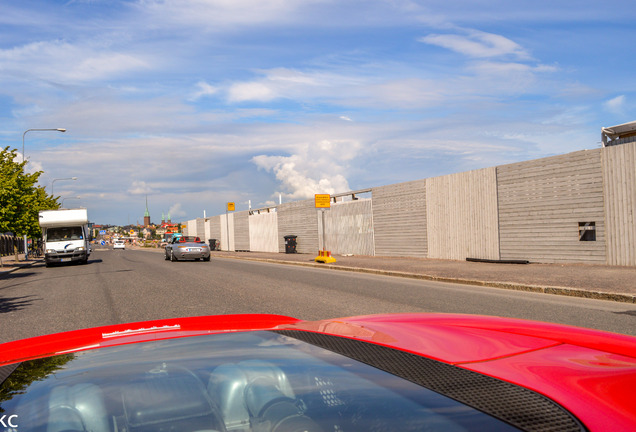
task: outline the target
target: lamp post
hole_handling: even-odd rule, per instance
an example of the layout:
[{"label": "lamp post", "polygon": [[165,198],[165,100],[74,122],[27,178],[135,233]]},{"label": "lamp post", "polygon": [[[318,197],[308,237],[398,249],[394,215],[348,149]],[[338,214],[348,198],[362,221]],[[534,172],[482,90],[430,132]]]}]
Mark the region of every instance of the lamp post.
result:
[{"label": "lamp post", "polygon": [[73,197],[66,197],[62,199],[61,207],[64,208],[63,205],[64,207],[64,200],[69,199],[81,199],[81,197],[80,196],[77,196]]},{"label": "lamp post", "polygon": [[67,130],[64,128],[46,128],[44,129],[30,129],[26,130],[23,134],[22,143],[22,159],[24,163],[25,157],[25,134],[31,131],[56,131],[64,133]]},{"label": "lamp post", "polygon": [[[25,160],[25,136],[28,132],[33,131],[51,131],[66,132],[66,128],[47,128],[43,129],[29,129],[24,131],[22,139],[22,162],[26,161]],[[24,237],[24,242],[25,260],[28,260],[28,250],[27,235],[25,232]]]},{"label": "lamp post", "polygon": [[54,196],[54,192],[53,194],[54,189],[54,185],[55,181],[62,180],[77,180],[77,177],[72,177],[70,178],[59,178],[53,179],[52,183],[51,184],[51,195]]}]

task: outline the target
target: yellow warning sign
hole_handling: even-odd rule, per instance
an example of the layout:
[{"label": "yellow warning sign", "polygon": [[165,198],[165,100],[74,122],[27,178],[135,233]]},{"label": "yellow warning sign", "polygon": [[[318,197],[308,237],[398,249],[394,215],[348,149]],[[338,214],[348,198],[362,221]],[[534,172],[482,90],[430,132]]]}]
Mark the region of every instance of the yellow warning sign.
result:
[{"label": "yellow warning sign", "polygon": [[330,194],[315,194],[315,208],[330,208],[331,199]]}]

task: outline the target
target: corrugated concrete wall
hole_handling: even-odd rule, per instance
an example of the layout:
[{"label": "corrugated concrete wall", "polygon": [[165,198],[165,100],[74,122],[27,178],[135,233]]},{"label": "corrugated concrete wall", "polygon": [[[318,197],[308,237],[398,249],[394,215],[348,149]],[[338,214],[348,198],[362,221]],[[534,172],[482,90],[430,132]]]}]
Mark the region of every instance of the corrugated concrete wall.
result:
[{"label": "corrugated concrete wall", "polygon": [[316,254],[319,249],[318,236],[318,218],[314,200],[304,200],[302,201],[281,204],[277,207],[278,219],[278,252],[285,252],[285,247],[284,236],[289,235],[297,235],[297,253],[311,253]]},{"label": "corrugated concrete wall", "polygon": [[[360,200],[332,203],[330,209],[325,211],[326,250],[328,250],[335,254],[374,255],[374,247],[373,224],[372,207],[370,199],[358,199]],[[322,236],[322,224],[319,224],[319,234]]]},{"label": "corrugated concrete wall", "polygon": [[375,254],[379,256],[402,256],[427,257],[427,240],[426,179],[409,182],[372,188],[372,208],[375,244]]},{"label": "corrugated concrete wall", "polygon": [[197,218],[196,221],[196,232],[195,236],[200,237],[200,239],[205,241],[205,219],[203,218]]},{"label": "corrugated concrete wall", "polygon": [[278,237],[278,213],[274,211],[266,213],[256,213],[249,216],[249,227],[250,249],[251,251],[266,252],[279,252]]},{"label": "corrugated concrete wall", "polygon": [[[536,262],[566,262],[607,263],[613,265],[636,265],[636,142],[596,150],[585,151],[457,174],[373,188],[371,200],[360,200],[334,204],[326,215],[327,249],[336,254],[352,253],[362,255],[427,257],[449,259],[464,259],[468,257],[491,259],[518,259]],[[275,213],[246,216],[246,211],[229,215],[230,230],[229,249],[235,250],[234,240],[241,250],[285,252],[284,236],[290,234],[298,236],[298,253],[315,254],[320,247],[321,220],[312,199],[279,205]],[[198,219],[187,222],[186,234],[220,239],[223,250],[229,250],[225,215],[209,218],[209,226],[201,227]]]},{"label": "corrugated concrete wall", "polygon": [[208,221],[209,229],[205,231],[209,233],[206,241],[213,239],[218,240],[216,241],[221,242],[221,220],[220,216],[214,216],[209,218],[208,217]]},{"label": "corrugated concrete wall", "polygon": [[[572,262],[605,263],[605,229],[602,173],[600,159],[600,150],[591,150],[497,167],[501,259],[525,259],[537,262]],[[580,223],[596,224],[596,241],[581,241]]]},{"label": "corrugated concrete wall", "polygon": [[630,143],[603,148],[601,154],[604,184],[606,226],[607,238],[607,263],[613,265],[636,266],[636,143]]},{"label": "corrugated concrete wall", "polygon": [[240,251],[250,251],[249,221],[249,211],[240,211],[234,213],[234,230],[235,246],[235,250]]},{"label": "corrugated concrete wall", "polygon": [[499,259],[499,240],[497,200],[496,168],[489,168],[427,179],[426,185],[427,197],[426,205],[427,219],[428,258],[463,260],[467,258]]},{"label": "corrugated concrete wall", "polygon": [[195,219],[187,221],[186,226],[183,233],[188,236],[197,236],[197,221],[198,220]]},{"label": "corrugated concrete wall", "polygon": [[[220,215],[221,246],[221,250],[231,251],[235,251],[234,230],[234,213],[227,213],[229,214]],[[229,239],[227,238],[229,233]]]}]

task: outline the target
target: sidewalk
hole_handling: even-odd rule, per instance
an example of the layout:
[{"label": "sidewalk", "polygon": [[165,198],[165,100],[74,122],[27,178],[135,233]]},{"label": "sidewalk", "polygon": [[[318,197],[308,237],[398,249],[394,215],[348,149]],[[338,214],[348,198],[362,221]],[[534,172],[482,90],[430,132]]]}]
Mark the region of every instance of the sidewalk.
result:
[{"label": "sidewalk", "polygon": [[24,260],[24,254],[18,254],[18,261],[15,260],[15,255],[5,256],[0,258],[2,261],[2,266],[0,266],[0,276],[4,275],[25,267],[29,267],[35,263],[41,261],[43,258],[31,258],[27,261]]},{"label": "sidewalk", "polygon": [[315,256],[308,254],[292,254],[276,253],[212,251],[212,258],[225,258],[242,259],[308,266],[412,278],[492,287],[607,300],[631,303],[636,303],[636,267],[625,267],[583,264],[502,264],[400,257],[346,256],[335,256],[338,262],[331,264],[315,263]]}]

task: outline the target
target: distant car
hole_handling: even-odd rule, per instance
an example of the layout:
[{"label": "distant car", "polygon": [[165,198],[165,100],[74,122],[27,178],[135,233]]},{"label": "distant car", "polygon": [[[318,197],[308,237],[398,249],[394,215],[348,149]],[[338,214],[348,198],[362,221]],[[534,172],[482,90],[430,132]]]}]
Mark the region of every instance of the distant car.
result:
[{"label": "distant car", "polygon": [[171,242],[165,246],[165,260],[177,261],[180,260],[197,260],[210,261],[210,247],[198,237],[188,236],[174,237]]},{"label": "distant car", "polygon": [[113,250],[118,249],[125,249],[125,242],[122,240],[116,240],[113,245]]},{"label": "distant car", "polygon": [[424,314],[386,314],[333,319],[312,322],[279,315],[226,315],[169,319],[85,329],[0,344],[0,411],[7,431],[142,432],[156,431],[289,432],[541,431],[572,432],[635,431],[634,392],[636,385],[636,338],[592,330],[530,321],[468,315]]}]

